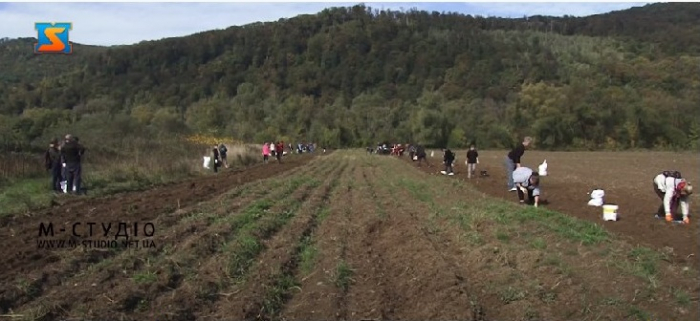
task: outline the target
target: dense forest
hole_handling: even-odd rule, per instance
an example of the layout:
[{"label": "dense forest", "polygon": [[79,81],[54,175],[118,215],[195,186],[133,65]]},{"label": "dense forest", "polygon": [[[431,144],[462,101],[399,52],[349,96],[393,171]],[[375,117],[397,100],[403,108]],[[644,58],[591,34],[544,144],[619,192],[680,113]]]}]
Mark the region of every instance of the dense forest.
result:
[{"label": "dense forest", "polygon": [[126,137],[124,133],[164,137],[196,132],[230,136],[239,140],[260,142],[272,139],[313,141],[332,147],[364,146],[387,140],[457,148],[474,141],[482,148],[508,147],[522,135],[535,136],[537,149],[553,149],[700,148],[700,3],[655,4],[589,17],[529,17],[517,19],[475,17],[463,14],[416,11],[380,11],[364,6],[327,9],[319,13],[267,23],[258,23],[126,46],[98,47],[75,44],[73,56],[32,54],[33,39],[0,39],[0,149],[19,150],[45,144],[46,138],[69,130],[87,137]]}]

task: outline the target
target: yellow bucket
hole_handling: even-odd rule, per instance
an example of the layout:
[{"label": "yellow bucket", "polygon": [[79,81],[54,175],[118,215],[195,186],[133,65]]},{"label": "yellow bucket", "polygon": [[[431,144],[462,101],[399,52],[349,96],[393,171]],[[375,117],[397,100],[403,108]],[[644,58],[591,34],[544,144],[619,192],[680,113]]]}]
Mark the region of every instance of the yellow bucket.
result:
[{"label": "yellow bucket", "polygon": [[610,204],[606,204],[602,206],[603,208],[603,219],[606,221],[616,221],[617,219],[617,215],[618,205]]}]

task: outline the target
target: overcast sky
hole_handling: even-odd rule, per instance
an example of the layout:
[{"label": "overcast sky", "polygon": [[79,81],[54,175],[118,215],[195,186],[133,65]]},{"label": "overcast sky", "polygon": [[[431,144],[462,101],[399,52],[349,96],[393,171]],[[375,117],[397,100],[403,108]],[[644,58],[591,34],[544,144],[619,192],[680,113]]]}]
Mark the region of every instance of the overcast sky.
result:
[{"label": "overcast sky", "polygon": [[[288,18],[303,14],[312,14],[332,6],[351,6],[357,3],[324,3],[62,3],[0,3],[0,20],[2,24],[0,31],[0,38],[36,37],[34,22],[73,22],[73,29],[70,33],[70,40],[77,43],[97,45],[121,45],[137,43],[144,40],[155,40],[167,37],[184,36],[198,32],[261,21],[275,21],[281,18]],[[537,15],[563,16],[561,15],[584,16],[625,9],[648,4],[644,2],[636,3],[629,2],[619,3],[604,2],[596,3],[487,3],[482,2],[464,3],[382,3],[365,2],[368,6],[379,9],[408,9],[416,6],[419,10],[438,11],[449,11],[474,15],[508,17],[518,17]]]}]

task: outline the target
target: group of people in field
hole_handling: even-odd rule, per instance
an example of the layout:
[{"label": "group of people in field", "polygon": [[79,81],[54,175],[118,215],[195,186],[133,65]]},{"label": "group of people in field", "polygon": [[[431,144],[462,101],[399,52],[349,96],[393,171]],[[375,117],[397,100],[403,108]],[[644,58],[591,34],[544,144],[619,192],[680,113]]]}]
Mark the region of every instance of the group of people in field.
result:
[{"label": "group of people in field", "polygon": [[[286,154],[285,149],[294,150],[298,153],[311,153],[315,151],[317,147],[315,143],[300,143],[296,144],[296,150],[294,147],[291,143],[285,145],[284,141],[279,141],[275,142],[265,142],[262,146],[262,160],[263,164],[267,164],[271,158],[276,159],[278,163],[282,163],[282,157]],[[227,155],[228,149],[223,143],[213,146],[210,155],[213,167],[213,171],[217,173],[220,167],[230,168],[227,160]],[[325,153],[325,148],[323,150]]]},{"label": "group of people in field", "polygon": [[44,155],[45,163],[45,169],[51,173],[51,190],[57,193],[63,193],[78,194],[82,192],[81,186],[82,182],[82,158],[85,152],[85,148],[79,143],[79,138],[68,133],[60,143],[58,139],[52,139]]},{"label": "group of people in field", "polygon": [[[276,142],[265,142],[262,147],[263,163],[266,164],[268,163],[270,156],[275,157],[278,163],[281,163],[282,156],[285,154],[284,149],[284,142],[280,141]],[[291,143],[290,148],[291,150]]]},{"label": "group of people in field", "polygon": [[[663,217],[668,222],[677,221],[684,224],[690,224],[688,198],[693,192],[693,186],[677,171],[662,171],[653,178],[653,189],[656,194],[661,200],[661,204],[654,216],[659,218]],[[521,159],[525,152],[532,142],[532,138],[526,136],[523,141],[510,151],[505,158],[505,165],[508,181],[508,191],[518,191],[518,199],[521,204],[526,204],[525,195],[527,195],[527,203],[538,206],[540,194],[540,175],[535,171],[527,167],[521,166]],[[680,220],[676,220],[677,211],[680,206],[681,216]]]},{"label": "group of people in field", "polygon": [[[677,171],[664,171],[653,177],[653,189],[662,202],[655,215],[669,222],[675,221],[685,224],[690,224],[688,198],[693,192],[693,186]],[[510,150],[504,158],[504,164],[507,182],[507,191],[516,192],[519,204],[537,207],[540,205],[541,187],[540,183],[541,179],[540,173],[528,167],[523,166],[521,162],[526,150],[531,146],[533,139],[525,136],[522,141]],[[379,144],[375,151],[371,147],[367,148],[368,153],[387,151],[386,153],[391,155],[402,156],[406,149],[412,161],[417,162],[419,167],[425,162],[430,167],[424,145]],[[479,162],[479,155],[474,144],[472,144],[466,154],[467,175],[469,179],[475,176],[476,166]],[[444,169],[440,173],[450,176],[454,175],[453,166],[456,156],[454,152],[447,148],[442,148]],[[682,217],[676,221],[676,213],[679,207]]]}]

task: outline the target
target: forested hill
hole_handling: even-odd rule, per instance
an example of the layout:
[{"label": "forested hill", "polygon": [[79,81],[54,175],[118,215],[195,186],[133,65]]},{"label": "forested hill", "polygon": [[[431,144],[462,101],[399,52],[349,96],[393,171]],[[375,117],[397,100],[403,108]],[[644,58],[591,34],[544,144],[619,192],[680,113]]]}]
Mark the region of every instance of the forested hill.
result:
[{"label": "forested hill", "polygon": [[17,53],[19,39],[0,42],[0,129],[5,148],[39,140],[61,128],[79,128],[88,134],[91,128],[144,126],[161,134],[195,131],[230,135],[246,141],[262,141],[280,137],[289,140],[313,140],[329,146],[360,146],[386,140],[418,142],[433,146],[461,147],[474,140],[483,148],[510,146],[519,135],[535,135],[538,148],[697,148],[700,137],[700,46],[700,4],[690,3],[653,5],[583,18],[532,17],[520,19],[486,18],[416,11],[401,12],[379,11],[363,6],[327,9],[317,14],[243,26],[121,47],[76,47],[74,56],[32,56],[30,44],[25,54]]}]

